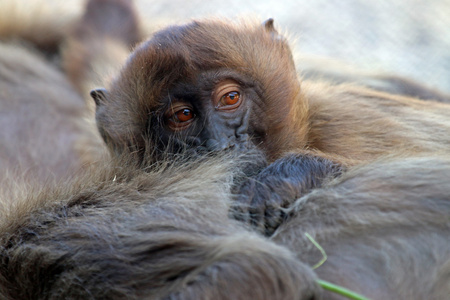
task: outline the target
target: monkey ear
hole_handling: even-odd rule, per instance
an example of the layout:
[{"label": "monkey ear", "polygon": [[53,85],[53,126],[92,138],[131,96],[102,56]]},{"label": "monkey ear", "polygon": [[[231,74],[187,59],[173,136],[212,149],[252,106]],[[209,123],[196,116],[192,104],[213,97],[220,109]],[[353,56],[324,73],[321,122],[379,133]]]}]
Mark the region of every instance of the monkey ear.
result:
[{"label": "monkey ear", "polygon": [[91,91],[90,94],[97,106],[99,106],[105,103],[107,96],[108,92],[103,88],[99,88],[101,89],[96,89]]},{"label": "monkey ear", "polygon": [[263,22],[263,24],[264,30],[271,35],[271,37],[275,40],[285,41],[285,38],[281,35],[278,32],[275,28],[274,25],[274,19],[272,18],[270,18]]},{"label": "monkey ear", "polygon": [[274,27],[274,19],[272,18],[271,18],[267,19],[267,20],[263,22],[263,25],[266,31],[268,32],[277,34],[277,32]]}]

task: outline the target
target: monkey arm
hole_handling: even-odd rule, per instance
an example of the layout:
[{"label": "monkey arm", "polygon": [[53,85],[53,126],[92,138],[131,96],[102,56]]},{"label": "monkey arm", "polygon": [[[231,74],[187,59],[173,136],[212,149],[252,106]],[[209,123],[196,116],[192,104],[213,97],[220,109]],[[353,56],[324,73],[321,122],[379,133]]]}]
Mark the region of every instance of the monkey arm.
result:
[{"label": "monkey arm", "polygon": [[253,177],[248,178],[235,188],[236,200],[233,205],[231,213],[236,219],[250,224],[267,235],[271,235],[280,224],[285,216],[283,209],[288,207],[297,199],[306,194],[312,189],[321,186],[323,181],[337,176],[343,171],[341,166],[327,159],[309,154],[289,154],[277,160],[273,163],[263,169],[260,173]]}]

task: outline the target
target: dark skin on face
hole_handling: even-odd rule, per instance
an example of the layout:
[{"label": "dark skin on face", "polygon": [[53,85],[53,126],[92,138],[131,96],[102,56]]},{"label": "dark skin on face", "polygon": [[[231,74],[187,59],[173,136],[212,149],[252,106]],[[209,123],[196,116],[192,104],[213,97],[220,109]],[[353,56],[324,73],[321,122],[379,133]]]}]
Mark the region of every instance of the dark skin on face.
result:
[{"label": "dark skin on face", "polygon": [[[250,87],[252,83],[246,83],[238,76],[234,76],[229,72],[218,72],[213,78],[203,74],[195,84],[190,84],[188,89],[184,83],[174,88],[173,93],[169,94],[168,105],[164,108],[163,121],[160,128],[166,146],[172,136],[176,135],[179,140],[179,150],[185,145],[202,149],[208,151],[218,151],[235,148],[240,149],[248,147],[250,131],[258,132],[257,124],[253,124],[249,131],[250,122],[248,111],[253,111],[253,101],[246,98],[258,98]],[[256,135],[251,138],[254,143],[262,138]]]}]

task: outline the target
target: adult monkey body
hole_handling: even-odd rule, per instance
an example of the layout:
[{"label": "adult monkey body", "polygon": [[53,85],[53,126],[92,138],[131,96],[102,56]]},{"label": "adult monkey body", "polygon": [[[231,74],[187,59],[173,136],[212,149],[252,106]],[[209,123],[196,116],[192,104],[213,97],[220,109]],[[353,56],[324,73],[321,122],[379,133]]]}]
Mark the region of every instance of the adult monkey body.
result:
[{"label": "adult monkey body", "polygon": [[[56,191],[42,191],[22,200],[15,212],[0,221],[0,295],[2,299],[59,299],[64,298],[159,299],[321,299],[320,291],[314,283],[315,276],[309,268],[321,260],[322,254],[303,234],[310,233],[329,255],[327,261],[316,270],[319,277],[356,291],[372,299],[447,299],[449,294],[450,248],[448,241],[450,205],[448,178],[450,174],[450,161],[446,158],[419,158],[370,165],[353,171],[331,185],[302,197],[294,204],[290,220],[282,224],[271,241],[258,236],[227,217],[229,197],[223,184],[229,180],[223,163],[204,163],[197,166],[178,167],[146,173],[126,168],[101,168],[71,186],[62,186]],[[323,299],[342,299],[325,293]]]}]

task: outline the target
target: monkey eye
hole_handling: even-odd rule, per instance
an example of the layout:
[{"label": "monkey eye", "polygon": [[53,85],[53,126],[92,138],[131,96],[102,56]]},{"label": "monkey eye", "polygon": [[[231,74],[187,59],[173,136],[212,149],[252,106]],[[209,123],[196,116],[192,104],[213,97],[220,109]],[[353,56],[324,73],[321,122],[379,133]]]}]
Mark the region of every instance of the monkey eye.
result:
[{"label": "monkey eye", "polygon": [[[239,92],[235,91],[233,91],[225,94],[221,97],[216,107],[216,108],[221,109],[219,108],[226,109],[231,109],[236,107],[239,106],[240,102],[240,96]],[[231,108],[226,108],[229,107]]]},{"label": "monkey eye", "polygon": [[227,79],[217,84],[213,92],[212,97],[215,109],[223,111],[228,111],[230,112],[236,110],[240,106],[243,101],[243,97],[240,92],[242,87],[235,81],[231,79]]},{"label": "monkey eye", "polygon": [[176,112],[175,113],[173,117],[177,122],[187,122],[192,119],[193,119],[194,115],[192,111],[189,109],[187,107]]},{"label": "monkey eye", "polygon": [[166,113],[166,117],[167,123],[170,129],[175,130],[183,130],[187,128],[191,123],[194,120],[195,116],[194,112],[191,107],[189,107],[185,105],[182,105],[178,106],[174,106],[169,109],[167,115]]}]

